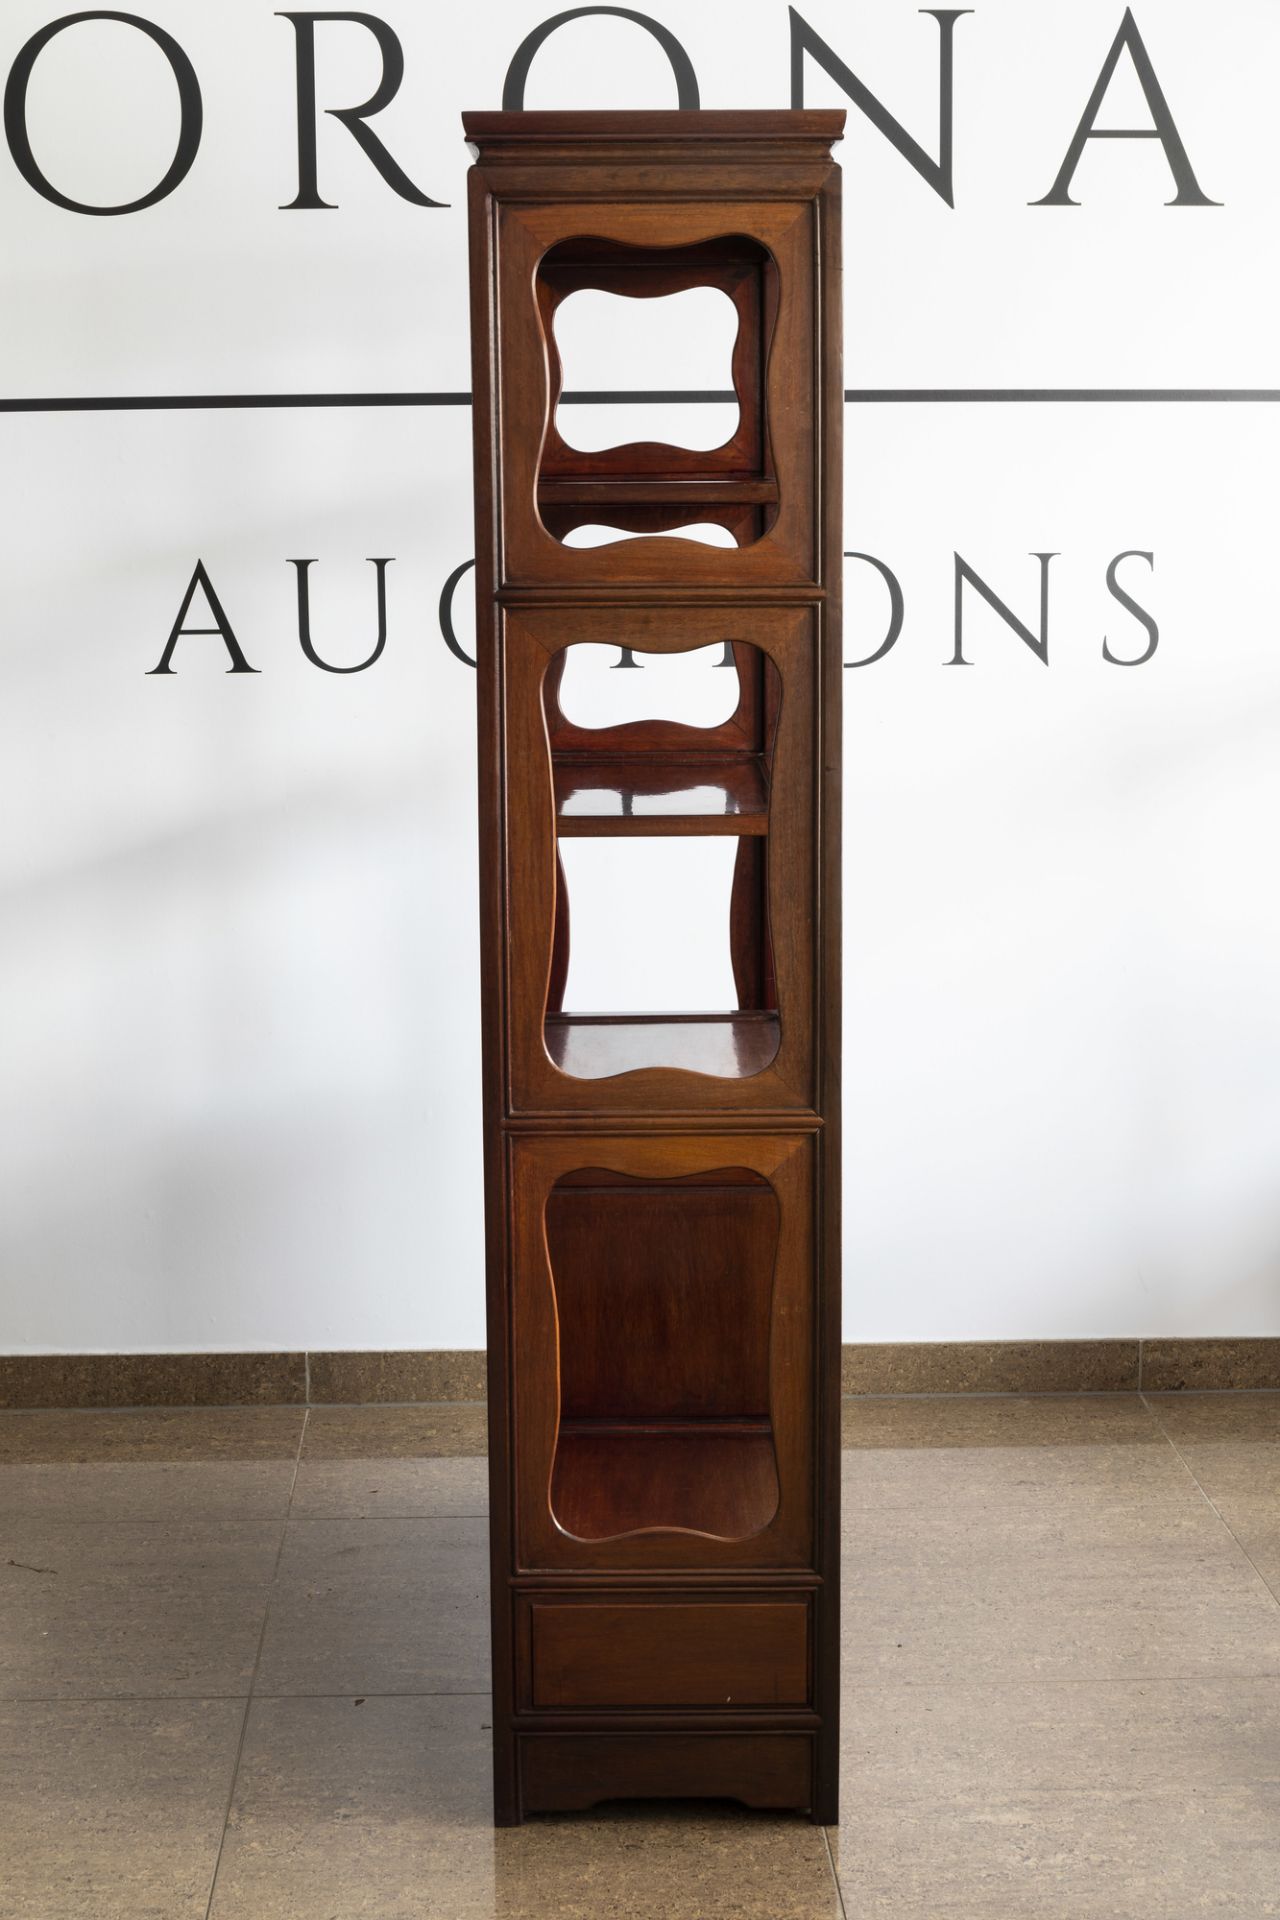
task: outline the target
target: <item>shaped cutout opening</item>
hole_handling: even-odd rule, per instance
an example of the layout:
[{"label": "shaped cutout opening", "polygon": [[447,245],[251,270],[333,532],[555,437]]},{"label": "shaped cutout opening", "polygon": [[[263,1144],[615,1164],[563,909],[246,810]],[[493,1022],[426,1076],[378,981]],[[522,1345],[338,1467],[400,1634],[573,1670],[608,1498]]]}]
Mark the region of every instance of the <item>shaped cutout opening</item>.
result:
[{"label": "shaped cutout opening", "polygon": [[569,529],[561,539],[564,546],[577,549],[599,548],[641,538],[661,537],[681,539],[710,547],[735,548],[740,544],[728,527],[704,521],[696,521],[687,525],[673,528],[627,530],[620,527],[591,522],[583,523]]},{"label": "shaped cutout opening", "polygon": [[634,722],[666,720],[702,730],[724,725],[738,709],[742,695],[733,652],[727,645],[712,645],[678,653],[663,654],[590,642],[573,644],[563,650],[564,666],[558,689],[559,709],[565,720],[578,727],[597,730]]},{"label": "shaped cutout opening", "polygon": [[771,1324],[780,1221],[777,1195],[762,1175],[734,1167],[673,1179],[643,1179],[589,1167],[561,1177],[545,1203],[545,1234],[558,1325],[560,1408],[550,1492],[552,1515],[565,1533],[593,1541],[644,1532],[684,1531],[737,1540],[760,1532],[775,1517],[780,1497],[770,1398]]},{"label": "shaped cutout opening", "polygon": [[[740,408],[733,394],[733,354],[739,328],[739,314],[724,288],[704,284],[649,298],[585,287],[567,294],[555,311],[554,330],[564,386],[556,414],[556,427],[565,445],[578,452],[602,451],[635,442],[657,442],[706,452],[731,442],[740,422]],[[716,393],[724,398],[679,400],[639,397],[646,391],[655,395]],[[586,403],[566,403],[565,394],[599,396]]]},{"label": "shaped cutout opening", "polygon": [[776,1056],[781,1039],[768,908],[769,793],[782,686],[774,663],[751,643],[727,641],[682,652],[659,652],[578,642],[557,651],[545,671],[543,697],[551,764],[557,847],[555,899],[544,1037],[549,1058],[572,1078],[594,1079],[659,1066],[737,1079],[762,1071]]},{"label": "shaped cutout opening", "polygon": [[629,1013],[728,1013],[738,1006],[729,937],[737,844],[730,838],[582,838],[564,839],[559,850],[570,903],[571,940],[564,994],[564,1011],[574,1014],[596,1014],[624,1008]]},{"label": "shaped cutout opening", "polygon": [[779,498],[766,417],[767,365],[779,298],[776,266],[765,247],[744,235],[728,235],[677,248],[645,248],[588,236],[564,240],[544,254],[534,287],[547,351],[550,410],[537,475],[537,510],[544,528],[557,541],[580,550],[669,535],[724,548],[751,545],[774,524]]},{"label": "shaped cutout opening", "polygon": [[596,641],[573,642],[553,654],[543,681],[544,718],[553,755],[624,756],[626,771],[656,770],[672,758],[699,763],[711,755],[717,772],[736,760],[750,760],[766,785],[771,770],[782,697],[781,677],[773,660],[752,643],[726,638],[712,644],[668,651]]}]

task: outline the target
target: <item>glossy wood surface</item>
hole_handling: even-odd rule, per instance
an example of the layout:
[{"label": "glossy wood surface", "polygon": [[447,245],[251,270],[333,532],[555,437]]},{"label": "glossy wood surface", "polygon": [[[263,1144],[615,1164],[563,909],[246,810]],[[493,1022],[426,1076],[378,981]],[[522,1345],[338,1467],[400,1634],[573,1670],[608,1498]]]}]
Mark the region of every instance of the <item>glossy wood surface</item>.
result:
[{"label": "glossy wood surface", "polygon": [[[753,1078],[765,1071],[779,1054],[780,1024],[776,1013],[755,1011],[746,1013],[666,1015],[548,1014],[545,1023],[545,1048],[551,1064],[568,1080],[591,1082],[643,1074],[660,1081],[664,1091],[671,1087],[671,1076],[676,1072],[722,1083]],[[565,1104],[592,1104],[592,1097],[576,1087],[566,1095]],[[697,1104],[713,1104],[713,1098],[698,1089]],[[680,1105],[680,1088],[674,1087],[670,1096]],[[719,1102],[728,1099],[722,1084],[717,1090]],[[682,1063],[678,1069],[669,1066],[674,1059]]]},{"label": "glossy wood surface", "polygon": [[[551,248],[539,261],[535,289],[548,364],[549,418],[538,470],[539,506],[559,500],[705,501],[714,498],[776,503],[779,490],[768,464],[768,443],[764,425],[764,379],[776,310],[776,271],[766,250],[745,236],[728,236],[699,245],[672,248],[608,242],[586,234]],[[694,286],[718,289],[730,300],[738,319],[729,376],[738,400],[738,419],[732,436],[718,449],[698,450],[651,442],[629,443],[587,453],[567,445],[561,436],[557,411],[563,376],[555,329],[555,311],[567,294],[591,288],[630,298],[657,299]]]},{"label": "glossy wood surface", "polygon": [[601,1423],[573,1424],[561,1421],[552,1476],[550,1503],[555,1522],[578,1542],[601,1542],[677,1531],[723,1541],[748,1538],[764,1530],[778,1511],[779,1493],[775,1451],[767,1425],[755,1431],[710,1420],[662,1431],[635,1424],[606,1427]]},{"label": "glossy wood surface", "polygon": [[[818,554],[812,450],[801,435],[777,433],[776,422],[811,418],[815,403],[813,254],[815,234],[813,207],[683,202],[663,203],[500,204],[498,212],[498,328],[508,350],[500,358],[500,400],[505,426],[501,449],[503,516],[503,583],[553,583],[576,588],[598,581],[655,586],[670,585],[674,571],[690,585],[717,583],[737,587],[816,579]],[[770,470],[737,476],[743,480],[776,483],[777,499],[767,529],[732,551],[654,536],[586,550],[564,547],[538,512],[542,451],[552,419],[551,350],[536,287],[539,262],[567,229],[636,248],[716,242],[727,232],[744,233],[770,255],[782,282],[764,376]],[[715,517],[700,493],[697,471],[684,463],[668,484],[680,484],[689,520]],[[611,483],[591,455],[591,469],[580,476],[606,489]],[[700,479],[725,479],[710,458]],[[597,497],[593,519],[609,520]],[[639,476],[623,473],[616,477],[630,485]]]},{"label": "glossy wood surface", "polygon": [[[623,1569],[808,1568],[812,1566],[816,1300],[813,1285],[816,1138],[743,1132],[732,1136],[676,1133],[597,1137],[559,1133],[521,1135],[510,1142],[512,1350],[522,1462],[515,1489],[516,1571]],[[570,1250],[548,1218],[574,1201],[559,1181],[586,1169],[649,1188],[662,1184],[673,1261],[681,1261],[679,1237],[670,1231],[671,1180],[720,1181],[725,1169],[744,1170],[764,1185],[741,1188],[761,1240],[739,1274],[710,1253],[702,1265],[693,1249],[715,1217],[727,1217],[727,1194],[699,1184],[685,1190],[698,1201],[704,1229],[683,1225],[685,1278],[676,1273],[661,1299],[645,1305],[644,1329],[666,1339],[662,1316],[689,1329],[711,1295],[697,1343],[708,1364],[666,1381],[657,1358],[639,1355],[619,1365],[615,1432],[603,1432],[613,1374],[606,1300],[581,1311],[598,1223]],[[738,1372],[716,1380],[716,1331],[733,1311],[735,1291],[744,1312],[768,1290],[766,1378],[760,1380],[760,1336],[735,1330],[723,1352],[733,1355]],[[611,1241],[611,1269],[598,1277],[604,1288],[617,1272],[624,1295],[656,1281],[666,1243],[655,1231],[651,1252]],[[740,1428],[766,1405],[768,1428],[655,1431],[636,1415],[647,1397],[652,1413],[677,1419],[702,1404]],[[554,1264],[556,1245],[571,1277],[571,1317],[562,1324]],[[720,1475],[724,1486],[698,1485],[699,1456]],[[601,1196],[585,1188],[578,1200],[598,1218]],[[600,1423],[593,1430],[580,1417],[563,1433],[562,1422],[582,1409]],[[568,1529],[561,1499],[589,1531]],[[734,1229],[740,1244],[749,1229],[744,1219]],[[565,1368],[574,1400],[565,1401]]]},{"label": "glossy wood surface", "polygon": [[813,1741],[804,1734],[770,1733],[588,1733],[522,1735],[519,1742],[520,1790],[524,1811],[583,1810],[614,1798],[734,1798],[754,1808],[807,1807],[813,1799]]},{"label": "glossy wood surface", "polygon": [[[746,666],[738,711],[718,735],[743,741],[742,760],[762,753],[769,765],[766,835],[742,837],[769,844],[768,867],[744,866],[731,931],[738,990],[758,997],[735,1014],[687,1015],[682,1033],[671,1032],[674,1016],[582,1015],[551,1008],[549,993],[560,891],[556,860],[558,818],[551,741],[569,736],[576,754],[588,729],[567,730],[555,696],[567,648],[603,637],[599,611],[569,598],[561,606],[502,613],[499,637],[504,745],[505,955],[513,1005],[548,1008],[543,1025],[523,1017],[508,1026],[510,1100],[512,1113],[623,1111],[645,1114],[732,1110],[816,1112],[815,976],[819,922],[818,881],[819,626],[813,608],[767,605],[746,610],[636,603],[611,608],[603,629],[611,644],[648,654],[672,655],[730,643]],[[641,725],[608,730],[639,757],[637,738],[649,733],[664,755],[673,727]]]},{"label": "glossy wood surface", "polygon": [[584,1605],[535,1600],[530,1611],[532,1705],[538,1708],[609,1706],[634,1707],[802,1706],[808,1701],[808,1606],[800,1599],[701,1604],[682,1602],[607,1602]]},{"label": "glossy wood surface", "polygon": [[712,755],[682,760],[659,760],[646,756],[583,757],[554,756],[553,770],[557,836],[764,835],[768,829],[768,776],[761,756],[719,757]]},{"label": "glossy wood surface", "polygon": [[[496,1819],[624,1795],[729,1796],[835,1819],[838,1773],[839,1062],[840,330],[838,175],[829,158],[842,113],[469,114],[473,348]],[[728,932],[736,1010],[652,1014],[566,1009],[574,921],[560,839],[706,836],[736,839]],[[559,305],[584,287],[646,301],[694,285],[720,288],[738,313],[731,372],[739,410],[730,439],[707,452],[644,441],[583,453],[560,434]],[[669,655],[716,647],[738,677],[735,713],[710,729],[654,716],[584,727],[560,706],[567,649],[580,643]],[[591,522],[638,536],[592,547],[563,544]],[[672,537],[696,520],[725,528],[732,548]]]},{"label": "glossy wood surface", "polygon": [[767,1426],[772,1298],[779,1237],[779,1204],[774,1190],[759,1173],[713,1169],[694,1182],[624,1179],[602,1168],[551,1189],[544,1210],[546,1243],[557,1312],[561,1435],[572,1422],[633,1422],[764,1421]]}]

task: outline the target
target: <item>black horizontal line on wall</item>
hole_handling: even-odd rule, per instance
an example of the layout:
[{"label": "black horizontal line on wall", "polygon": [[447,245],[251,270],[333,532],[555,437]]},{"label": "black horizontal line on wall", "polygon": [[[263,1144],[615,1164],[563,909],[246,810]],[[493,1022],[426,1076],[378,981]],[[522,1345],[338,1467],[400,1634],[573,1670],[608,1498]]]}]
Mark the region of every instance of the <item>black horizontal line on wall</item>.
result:
[{"label": "black horizontal line on wall", "polygon": [[470,406],[470,392],[411,393],[363,393],[151,395],[20,398],[0,400],[0,411],[21,412],[137,411],[406,406]]},{"label": "black horizontal line on wall", "polygon": [[[396,392],[0,397],[0,412],[14,413],[322,408],[431,407],[470,406],[471,394],[465,391],[446,392]],[[845,389],[845,401],[851,404],[1150,403],[1272,403],[1280,401],[1280,389],[1232,388],[942,388],[938,389]],[[561,404],[607,404],[632,403],[701,404],[733,401],[733,390],[583,390],[560,395]]]},{"label": "black horizontal line on wall", "polygon": [[845,389],[845,401],[856,404],[929,402],[940,403],[1269,403],[1280,401],[1280,389],[1222,388],[964,388],[956,389]]}]

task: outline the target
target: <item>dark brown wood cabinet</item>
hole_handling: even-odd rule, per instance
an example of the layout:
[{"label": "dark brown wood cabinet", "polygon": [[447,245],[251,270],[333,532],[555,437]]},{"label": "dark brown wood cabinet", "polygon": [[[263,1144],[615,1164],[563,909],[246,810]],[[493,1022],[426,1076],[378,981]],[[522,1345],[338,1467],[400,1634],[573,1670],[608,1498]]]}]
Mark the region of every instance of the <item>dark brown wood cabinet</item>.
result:
[{"label": "dark brown wood cabinet", "polygon": [[[838,1783],[839,1515],[839,839],[841,451],[839,176],[830,154],[842,112],[468,113],[471,218],[496,1821],[623,1796],[725,1796],[836,1819]],[[648,439],[583,452],[564,413],[556,318],[584,290],[639,302],[709,287],[732,303],[731,426],[712,449]],[[607,856],[615,886],[691,852],[715,862],[728,984],[716,1008],[575,1004],[574,897],[580,858]],[[703,651],[703,672],[725,671],[723,712],[704,726],[650,712],[586,719],[569,694],[582,649],[608,646],[623,668]],[[664,939],[679,949],[684,883],[653,896]]]}]

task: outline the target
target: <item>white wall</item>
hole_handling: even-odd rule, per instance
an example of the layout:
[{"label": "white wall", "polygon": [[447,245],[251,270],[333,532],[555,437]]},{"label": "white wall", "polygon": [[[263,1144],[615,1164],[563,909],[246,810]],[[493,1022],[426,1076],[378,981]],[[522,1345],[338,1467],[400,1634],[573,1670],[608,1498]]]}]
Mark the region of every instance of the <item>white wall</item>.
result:
[{"label": "white wall", "polygon": [[[445,578],[471,551],[468,411],[464,406],[9,413],[0,450],[4,580],[0,717],[0,1351],[474,1346],[483,1343],[472,675],[442,644],[435,607]],[[847,544],[891,566],[906,597],[903,635],[883,660],[847,674],[847,1339],[1280,1333],[1280,1029],[1274,843],[1280,808],[1280,667],[1272,589],[1277,408],[1269,403],[989,404],[947,400],[848,406]],[[1137,20],[1211,209],[1166,208],[1174,187],[1157,141],[1091,142],[1075,180],[1079,209],[1041,208],[1124,10],[1112,0],[982,0],[957,27],[955,209],[856,112],[841,157],[846,168],[847,382],[852,389],[1254,387],[1275,383],[1277,165],[1268,133],[1280,21],[1262,0],[1138,5]],[[554,10],[496,0],[456,16],[394,0],[375,6],[404,44],[406,81],[374,129],[440,211],[398,199],[332,119],[318,130],[324,211],[279,211],[296,190],[292,29],[263,3],[138,2],[189,54],[204,93],[205,133],[188,179],[154,209],[102,220],[49,205],[0,151],[3,377],[8,397],[458,390],[467,388],[463,106],[495,105],[519,39]],[[144,194],[169,162],[178,116],[161,54],[130,28],[95,22],[59,34],[38,59],[27,106],[36,159],[67,195],[105,203]],[[931,152],[937,151],[937,28],[909,6],[812,0],[799,11]],[[773,0],[654,0],[696,65],[705,106],[786,106],[787,9]],[[674,98],[663,56],[625,22],[591,19],[561,30],[536,59],[528,106],[660,105]],[[950,667],[955,550],[1034,628],[1040,551],[1053,550],[1048,668],[969,590],[963,668]],[[232,675],[216,638],[181,640],[171,676],[151,677],[198,556],[257,675]],[[313,637],[326,658],[358,662],[374,641],[373,556],[388,556],[389,640],[367,673],[324,674],[299,649],[292,557],[313,556]],[[378,51],[358,27],[318,28],[320,104],[354,105],[378,82]],[[888,595],[870,566],[849,562],[848,659],[876,649]],[[1160,624],[1155,656],[1127,671],[1101,653],[1140,654],[1147,635],[1106,588],[1107,563],[1129,548],[1118,579]],[[57,9],[11,0],[0,23],[0,71]],[[1126,60],[1100,125],[1150,124]],[[810,104],[848,104],[835,83],[809,67]]]}]

